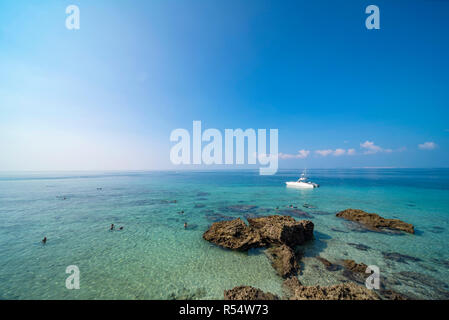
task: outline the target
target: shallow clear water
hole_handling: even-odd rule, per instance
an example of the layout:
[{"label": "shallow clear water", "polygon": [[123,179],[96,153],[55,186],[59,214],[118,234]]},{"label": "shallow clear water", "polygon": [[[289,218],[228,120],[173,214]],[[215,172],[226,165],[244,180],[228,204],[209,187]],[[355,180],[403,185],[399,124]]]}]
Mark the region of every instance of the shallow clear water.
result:
[{"label": "shallow clear water", "polygon": [[[243,253],[221,249],[203,240],[201,235],[217,217],[217,213],[227,216],[243,218],[245,214],[262,215],[273,214],[276,207],[282,209],[291,204],[309,213],[315,225],[315,241],[304,247],[304,256],[301,263],[300,281],[307,285],[326,285],[342,282],[341,273],[326,271],[314,257],[319,255],[329,260],[350,259],[379,266],[381,274],[392,280],[394,290],[422,299],[447,299],[449,280],[449,169],[364,169],[336,170],[309,170],[309,177],[322,186],[313,190],[286,189],[284,182],[298,178],[298,171],[280,171],[274,176],[259,176],[257,171],[108,173],[74,173],[0,174],[0,299],[222,299],[224,290],[243,284],[280,294],[282,280],[274,271],[261,249]],[[345,220],[335,217],[335,213],[346,208],[355,208],[377,213],[387,218],[398,218],[415,225],[416,234],[391,235],[353,230]],[[81,273],[79,290],[67,290],[65,268],[70,265],[77,265]],[[395,252],[413,257],[419,260],[394,261],[383,256],[387,252]],[[121,231],[108,231],[111,223],[125,228]],[[363,244],[370,248],[363,251],[347,243]],[[49,239],[45,246],[39,242],[45,236]],[[306,202],[316,208],[302,208]],[[188,229],[184,231],[183,222],[188,222]],[[252,209],[242,205],[256,205]]]}]

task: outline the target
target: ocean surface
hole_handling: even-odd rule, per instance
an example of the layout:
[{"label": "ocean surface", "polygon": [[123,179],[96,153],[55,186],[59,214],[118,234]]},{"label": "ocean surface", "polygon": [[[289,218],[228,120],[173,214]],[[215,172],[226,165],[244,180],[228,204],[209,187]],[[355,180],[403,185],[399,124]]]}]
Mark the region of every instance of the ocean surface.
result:
[{"label": "ocean surface", "polygon": [[[392,290],[420,299],[449,299],[449,169],[319,169],[307,171],[310,180],[321,185],[319,189],[301,190],[286,188],[285,181],[297,180],[300,171],[283,169],[273,176],[259,176],[258,171],[235,171],[112,173],[0,173],[0,299],[222,299],[224,290],[239,285],[251,285],[276,294],[282,294],[282,279],[275,273],[262,249],[243,253],[222,249],[203,240],[201,235],[214,221],[239,217],[260,216],[284,212],[290,204],[298,208],[296,219],[311,219],[315,225],[315,240],[304,246],[299,279],[305,285],[330,285],[345,281],[341,271],[327,271],[315,257],[320,256],[333,262],[349,259],[378,267]],[[334,215],[347,207],[377,213],[386,218],[398,218],[415,226],[416,234],[388,234],[369,232]],[[68,290],[65,285],[68,265],[77,265],[80,271],[80,290]],[[121,230],[109,231],[110,223],[125,227]],[[44,246],[40,241],[45,235],[48,240]]]}]

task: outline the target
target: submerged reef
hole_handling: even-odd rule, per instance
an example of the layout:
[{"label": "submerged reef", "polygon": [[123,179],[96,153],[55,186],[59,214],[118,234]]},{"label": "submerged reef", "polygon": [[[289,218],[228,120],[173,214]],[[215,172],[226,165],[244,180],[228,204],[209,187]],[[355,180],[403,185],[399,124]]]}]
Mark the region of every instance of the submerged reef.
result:
[{"label": "submerged reef", "polygon": [[403,231],[409,233],[414,234],[414,225],[406,223],[398,219],[387,219],[380,216],[374,213],[368,213],[362,210],[354,209],[347,209],[337,213],[336,216],[343,218],[347,220],[354,221],[359,223],[366,228],[373,231],[382,232],[386,229]]},{"label": "submerged reef", "polygon": [[376,293],[363,286],[351,282],[347,282],[335,285],[325,287],[319,286],[303,286],[297,278],[290,278],[284,281],[284,287],[287,292],[288,299],[293,300],[379,300],[380,298]]},{"label": "submerged reef", "polygon": [[279,300],[279,297],[269,292],[266,293],[259,289],[249,286],[239,286],[232,289],[224,291],[224,300]]},{"label": "submerged reef", "polygon": [[[366,272],[368,266],[362,262],[358,263],[350,259],[344,259],[332,262],[320,256],[314,258],[321,262],[326,270],[335,273],[336,278],[342,283],[326,286],[314,285],[308,286],[302,285],[297,276],[300,271],[300,262],[304,245],[314,239],[314,223],[308,220],[295,220],[292,216],[282,215],[274,215],[261,217],[247,214],[248,225],[240,218],[227,221],[214,222],[203,235],[204,239],[224,248],[240,251],[247,251],[254,248],[265,248],[264,252],[277,274],[284,279],[283,288],[284,292],[283,296],[278,296],[247,285],[242,285],[224,291],[224,299],[229,300],[268,300],[279,299],[302,300],[404,300],[410,297],[391,290],[390,286],[401,285],[382,276],[381,288],[377,290],[369,290],[365,285],[366,278],[371,274]],[[337,213],[337,216],[350,220],[371,231],[382,232],[386,229],[414,233],[414,226],[397,219],[385,219],[376,214],[368,213],[361,210],[348,209]],[[410,261],[421,261],[417,258],[393,252],[381,252],[385,260],[406,263]],[[404,281],[412,277],[427,285],[431,283],[434,288],[436,280],[419,275],[404,272],[397,277]],[[348,245],[362,251],[367,251],[373,249],[363,244],[349,242]],[[244,205],[236,208],[245,211],[253,211],[256,207]]]}]

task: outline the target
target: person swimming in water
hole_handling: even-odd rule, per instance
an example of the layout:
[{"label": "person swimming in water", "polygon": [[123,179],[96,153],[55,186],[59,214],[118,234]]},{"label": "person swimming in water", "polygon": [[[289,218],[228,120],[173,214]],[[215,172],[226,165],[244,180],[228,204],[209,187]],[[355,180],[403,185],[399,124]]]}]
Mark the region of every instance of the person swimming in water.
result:
[{"label": "person swimming in water", "polygon": [[120,229],[118,230],[123,230],[124,227],[122,226],[118,228]]},{"label": "person swimming in water", "polygon": [[184,229],[187,229],[187,222],[185,222],[184,225]]},{"label": "person swimming in water", "polygon": [[47,239],[45,236],[42,241],[43,244],[46,244],[47,240]]},{"label": "person swimming in water", "polygon": [[110,231],[114,230],[114,224],[111,224],[110,230],[112,230]]}]

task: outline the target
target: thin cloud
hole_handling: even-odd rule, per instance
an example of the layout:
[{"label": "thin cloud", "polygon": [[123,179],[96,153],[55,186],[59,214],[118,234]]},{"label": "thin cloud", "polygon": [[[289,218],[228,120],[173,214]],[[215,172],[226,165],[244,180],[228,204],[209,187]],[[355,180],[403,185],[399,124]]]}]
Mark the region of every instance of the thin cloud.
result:
[{"label": "thin cloud", "polygon": [[369,141],[365,141],[365,142],[360,144],[361,148],[365,149],[364,154],[374,154],[382,151],[382,149],[381,147],[374,144],[374,142]]},{"label": "thin cloud", "polygon": [[438,145],[433,142],[426,142],[422,144],[417,145],[419,146],[417,147],[422,150],[432,150],[436,148],[437,146]]},{"label": "thin cloud", "polygon": [[368,155],[369,154],[375,154],[381,152],[390,153],[394,151],[391,149],[385,149],[379,146],[374,144],[374,142],[368,140],[363,143],[360,144],[361,148],[365,150],[364,153],[364,154]]},{"label": "thin cloud", "polygon": [[348,150],[340,148],[338,148],[334,150],[331,149],[317,150],[316,149],[315,153],[323,157],[330,156],[328,155],[338,156],[347,155],[351,155],[355,154],[355,150],[353,149],[348,149]]},{"label": "thin cloud", "polygon": [[[334,149],[322,149],[311,151],[316,155],[321,157],[336,156],[334,157],[345,156],[351,156],[358,155],[362,154],[354,148],[345,149],[341,148]],[[401,152],[406,150],[405,146],[395,150],[391,149],[383,148],[375,144],[371,141],[368,140],[360,144],[363,154],[368,155],[382,152],[383,153],[391,153],[395,151]],[[303,150],[299,150],[297,154],[291,154],[279,153],[279,158],[284,159],[303,159],[308,157],[312,153],[308,150],[301,149]]]},{"label": "thin cloud", "polygon": [[308,157],[310,153],[310,151],[308,150],[303,149],[299,150],[297,154],[291,154],[279,153],[278,157],[282,159],[304,159]]},{"label": "thin cloud", "polygon": [[355,155],[356,154],[356,150],[354,149],[348,149],[347,152],[348,155]]},{"label": "thin cloud", "polygon": [[329,155],[333,153],[333,150],[329,149],[325,149],[327,150],[316,150],[315,153],[324,157]]},{"label": "thin cloud", "polygon": [[340,156],[345,154],[346,152],[346,150],[344,149],[339,149],[341,148],[337,149],[333,152],[334,157],[335,156]]},{"label": "thin cloud", "polygon": [[301,149],[303,150],[299,150],[298,153],[297,157],[300,158],[304,158],[309,157],[307,156],[311,153],[309,152],[311,151],[307,150]]}]

